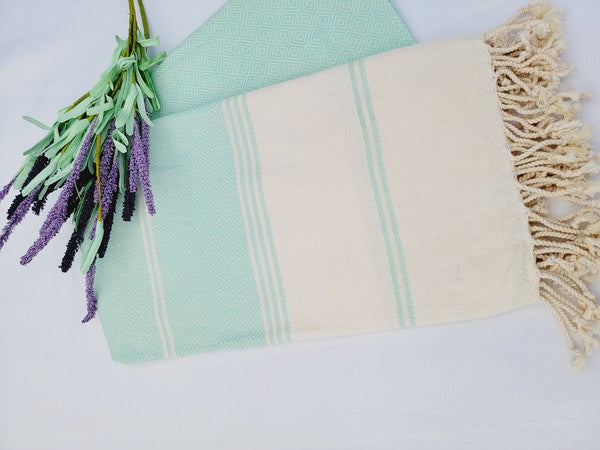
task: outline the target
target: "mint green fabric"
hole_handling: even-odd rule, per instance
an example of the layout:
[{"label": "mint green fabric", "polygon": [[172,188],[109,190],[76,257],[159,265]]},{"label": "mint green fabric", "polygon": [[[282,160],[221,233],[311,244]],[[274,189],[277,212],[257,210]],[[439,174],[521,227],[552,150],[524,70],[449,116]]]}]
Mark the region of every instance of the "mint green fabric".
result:
[{"label": "mint green fabric", "polygon": [[[388,0],[231,0],[203,25],[181,43],[155,72],[154,77],[162,108],[151,135],[151,178],[158,213],[151,220],[140,213],[140,203],[131,224],[115,219],[109,250],[104,259],[99,261],[96,282],[100,318],[113,359],[122,362],[134,362],[192,354],[213,350],[261,346],[266,344],[257,291],[243,228],[243,218],[236,190],[233,152],[218,101],[249,91],[305,75],[387,50],[413,44],[413,39]],[[142,239],[150,233],[155,237],[154,247],[149,248]]]},{"label": "mint green fabric", "polygon": [[414,44],[414,40],[396,12],[389,0],[231,0],[180,44],[155,71],[153,76],[161,101],[160,115],[163,116],[295,78],[391,49]]}]

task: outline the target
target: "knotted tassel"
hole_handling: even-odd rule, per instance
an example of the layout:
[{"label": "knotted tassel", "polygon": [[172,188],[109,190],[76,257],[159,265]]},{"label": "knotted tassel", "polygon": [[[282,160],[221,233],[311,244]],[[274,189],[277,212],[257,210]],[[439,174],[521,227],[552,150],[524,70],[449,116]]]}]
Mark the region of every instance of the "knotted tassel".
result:
[{"label": "knotted tassel", "polygon": [[[560,57],[564,41],[559,11],[549,4],[537,3],[523,8],[510,21],[486,34],[484,39],[490,52],[497,90],[504,118],[507,141],[513,157],[515,174],[527,213],[539,275],[540,296],[556,317],[572,355],[573,368],[582,369],[589,354],[600,345],[600,303],[586,283],[596,277],[600,266],[600,253],[597,246],[600,241],[600,201],[596,196],[596,188],[587,178],[599,171],[596,157],[589,142],[590,128],[574,120],[579,107],[577,101],[583,96],[575,92],[560,92],[559,87],[561,79],[569,70]],[[575,210],[564,216],[550,215],[548,208],[549,201],[557,198],[572,204]]]}]

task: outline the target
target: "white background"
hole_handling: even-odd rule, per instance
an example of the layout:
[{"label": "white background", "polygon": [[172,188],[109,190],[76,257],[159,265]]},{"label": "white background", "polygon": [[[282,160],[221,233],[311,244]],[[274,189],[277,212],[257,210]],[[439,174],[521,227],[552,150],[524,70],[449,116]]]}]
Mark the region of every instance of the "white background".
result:
[{"label": "white background", "polygon": [[[76,270],[66,276],[57,269],[69,233],[65,232],[27,268],[19,267],[18,260],[40,227],[41,218],[27,218],[0,255],[0,450],[140,449],[348,449],[455,448],[600,449],[600,358],[596,355],[586,373],[578,376],[570,370],[568,353],[552,315],[542,304],[484,320],[396,332],[297,344],[240,352],[213,353],[171,361],[126,366],[111,361],[98,319],[84,327],[79,322],[84,312],[83,280]],[[57,109],[71,102],[93,85],[112,53],[114,33],[127,34],[126,0],[0,0],[0,180],[9,180],[20,163],[20,153],[41,137],[41,132],[19,118],[25,114],[52,123]],[[399,11],[418,41],[480,33],[510,17],[523,0],[395,0]],[[566,1],[567,59],[578,68],[565,84],[600,93],[600,0]],[[168,51],[220,7],[225,0],[145,0],[153,31],[162,36],[162,48]],[[584,103],[582,118],[600,128],[600,103],[597,98]],[[9,201],[0,210],[3,217]]]}]

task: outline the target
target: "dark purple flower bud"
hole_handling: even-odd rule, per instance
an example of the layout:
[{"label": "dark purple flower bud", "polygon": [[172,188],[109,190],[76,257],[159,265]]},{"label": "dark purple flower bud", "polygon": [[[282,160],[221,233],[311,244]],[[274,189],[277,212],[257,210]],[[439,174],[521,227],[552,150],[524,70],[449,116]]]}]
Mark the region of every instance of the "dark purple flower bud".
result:
[{"label": "dark purple flower bud", "polygon": [[98,251],[98,257],[103,258],[107,249],[108,244],[113,223],[116,207],[118,193],[116,190],[112,195],[111,201],[104,219],[104,233],[103,238]]},{"label": "dark purple flower bud", "polygon": [[74,257],[83,241],[84,235],[84,231],[90,219],[94,207],[93,194],[93,190],[90,188],[86,194],[80,215],[78,224],[72,234],[68,244],[60,266],[61,271],[66,273],[72,266],[74,259]]},{"label": "dark purple flower bud", "polygon": [[50,211],[40,230],[38,238],[21,259],[21,264],[26,265],[39,253],[58,232],[68,217],[67,213],[69,200],[73,192],[83,166],[91,147],[95,126],[96,128],[97,118],[90,125],[87,133],[83,141],[79,152],[74,162],[72,170],[63,187],[57,201]]},{"label": "dark purple flower bud", "polygon": [[131,219],[135,210],[135,203],[136,197],[134,192],[132,192],[127,188],[124,194],[122,218],[125,221],[131,221]]},{"label": "dark purple flower bud", "polygon": [[[24,181],[23,185],[26,185],[43,169],[42,165],[45,159],[46,160],[46,164],[44,164],[44,168],[47,164],[48,159],[42,156],[36,159],[33,165]],[[7,211],[7,220],[11,221],[10,220],[13,215],[19,206],[25,198],[21,193],[18,193],[13,200],[10,206]]]},{"label": "dark purple flower bud", "polygon": [[14,198],[12,202],[7,211],[7,220],[11,221],[10,220],[18,208],[25,198],[21,193],[18,193]]},{"label": "dark purple flower bud", "polygon": [[86,323],[95,317],[97,309],[97,299],[94,290],[94,285],[95,271],[96,269],[95,264],[92,264],[86,274],[86,290],[87,308],[87,312],[86,316],[82,319],[82,323]]},{"label": "dark purple flower bud", "polygon": [[44,208],[46,204],[48,198],[48,194],[54,191],[54,189],[49,189],[46,193],[46,195],[40,199],[39,197],[33,204],[32,208],[32,212],[33,211],[35,215],[39,215]]},{"label": "dark purple flower bud", "polygon": [[[39,174],[49,163],[49,159],[42,155],[37,157],[25,180],[23,185],[25,186],[30,183],[33,178]],[[20,204],[25,198],[19,193],[14,199],[12,203],[7,212],[7,218],[9,221],[12,215],[13,215]]]}]

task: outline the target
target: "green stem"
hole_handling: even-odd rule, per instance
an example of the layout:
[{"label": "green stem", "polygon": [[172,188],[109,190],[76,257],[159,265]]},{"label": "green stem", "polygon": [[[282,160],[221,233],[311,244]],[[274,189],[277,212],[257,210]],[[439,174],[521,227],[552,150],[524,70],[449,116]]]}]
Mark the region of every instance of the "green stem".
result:
[{"label": "green stem", "polygon": [[130,56],[134,50],[136,23],[136,13],[135,9],[134,0],[128,0],[129,8],[129,25],[128,42],[128,46],[126,56]]},{"label": "green stem", "polygon": [[138,0],[138,6],[139,8],[142,21],[143,28],[144,34],[144,36],[147,40],[149,37],[149,28],[146,14],[143,2],[142,0]]},{"label": "green stem", "polygon": [[67,110],[68,111],[72,110],[75,106],[76,106],[82,101],[89,97],[90,93],[88,92],[87,92],[84,94],[73,103]]}]

